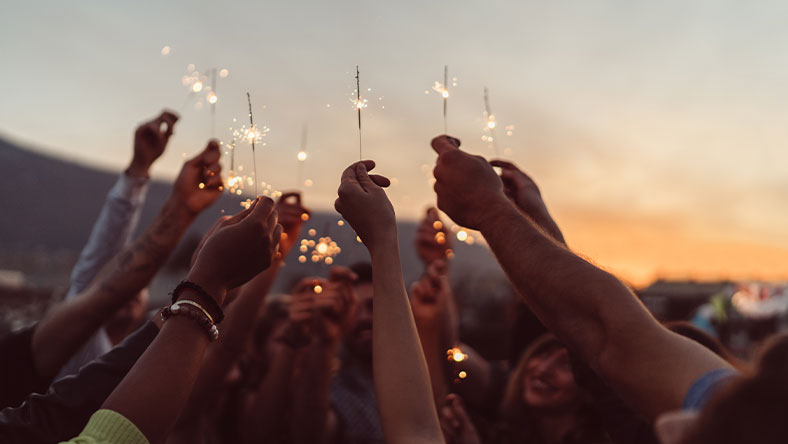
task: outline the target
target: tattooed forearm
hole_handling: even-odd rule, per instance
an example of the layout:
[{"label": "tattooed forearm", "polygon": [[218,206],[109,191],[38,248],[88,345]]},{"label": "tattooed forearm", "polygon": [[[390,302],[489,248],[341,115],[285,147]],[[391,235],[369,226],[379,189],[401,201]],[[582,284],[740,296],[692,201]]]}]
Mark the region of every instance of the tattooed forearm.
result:
[{"label": "tattooed forearm", "polygon": [[119,253],[105,266],[90,286],[77,297],[62,304],[39,323],[33,337],[33,350],[38,372],[45,377],[53,377],[64,363],[93,335],[110,316],[146,286],[165,262],[194,218],[177,200],[170,199],[162,208],[154,222],[141,236]]}]

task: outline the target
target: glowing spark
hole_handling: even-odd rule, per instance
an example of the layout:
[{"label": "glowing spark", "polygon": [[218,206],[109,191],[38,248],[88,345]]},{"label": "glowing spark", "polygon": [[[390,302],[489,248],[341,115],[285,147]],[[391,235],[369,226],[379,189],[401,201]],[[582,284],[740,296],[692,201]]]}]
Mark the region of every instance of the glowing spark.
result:
[{"label": "glowing spark", "polygon": [[314,236],[316,235],[316,231],[315,229],[311,229],[308,231],[308,235],[313,237]]},{"label": "glowing spark", "polygon": [[461,379],[465,379],[467,377],[467,373],[464,371],[460,371],[458,375],[459,378]]},{"label": "glowing spark", "polygon": [[203,85],[201,81],[196,81],[198,82],[193,83],[191,89],[192,87],[192,91],[196,93],[201,91],[203,89]]},{"label": "glowing spark", "polygon": [[441,221],[437,220],[434,222],[433,223],[433,228],[436,230],[441,230],[443,227],[443,225]]},{"label": "glowing spark", "polygon": [[169,46],[164,46],[161,50],[161,55],[164,56],[168,55],[170,53],[171,49],[171,47]]},{"label": "glowing spark", "polygon": [[462,230],[458,231],[456,236],[459,241],[464,242],[468,239],[468,234],[465,230]]},{"label": "glowing spark", "polygon": [[229,71],[226,69],[221,69],[219,73],[219,75],[221,78],[225,78],[229,76]]},{"label": "glowing spark", "polygon": [[455,347],[447,350],[447,359],[450,361],[461,362],[467,359],[468,355],[463,353],[459,347]]},{"label": "glowing spark", "polygon": [[198,187],[199,189],[203,189],[205,188],[205,184],[201,182],[202,183],[199,183]]},{"label": "glowing spark", "polygon": [[313,289],[314,293],[319,294],[321,294],[323,290],[322,286],[318,284],[316,285],[314,285]]},{"label": "glowing spark", "polygon": [[356,105],[358,120],[359,142],[359,160],[362,160],[362,148],[361,125],[361,109],[366,107],[366,100],[362,101],[360,94],[360,74],[358,64],[356,67],[356,82],[357,86],[356,91]]},{"label": "glowing spark", "polygon": [[344,226],[344,221],[340,220],[337,223],[337,225],[341,227],[342,226]]},{"label": "glowing spark", "polygon": [[307,158],[307,154],[305,151],[301,150],[302,151],[299,151],[297,155],[297,159],[301,162],[305,161]]},{"label": "glowing spark", "polygon": [[300,263],[304,263],[308,260],[307,259],[304,255],[300,255],[298,259]]},{"label": "glowing spark", "polygon": [[301,218],[302,221],[308,221],[310,217],[308,213],[302,213]]},{"label": "glowing spark", "polygon": [[218,99],[217,95],[213,92],[212,91],[208,93],[206,97],[208,102],[213,105],[214,104],[218,101]]}]

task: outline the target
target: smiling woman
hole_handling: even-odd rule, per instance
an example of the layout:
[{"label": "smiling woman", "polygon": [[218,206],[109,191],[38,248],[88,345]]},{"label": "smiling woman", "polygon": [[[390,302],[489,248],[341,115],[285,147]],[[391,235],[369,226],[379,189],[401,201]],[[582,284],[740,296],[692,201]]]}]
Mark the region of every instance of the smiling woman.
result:
[{"label": "smiling woman", "polygon": [[493,433],[496,437],[495,442],[564,443],[605,443],[610,442],[605,433],[591,416],[589,395],[576,384],[567,348],[552,335],[546,334],[535,340],[523,354],[510,376],[501,408],[501,417],[503,421]]}]

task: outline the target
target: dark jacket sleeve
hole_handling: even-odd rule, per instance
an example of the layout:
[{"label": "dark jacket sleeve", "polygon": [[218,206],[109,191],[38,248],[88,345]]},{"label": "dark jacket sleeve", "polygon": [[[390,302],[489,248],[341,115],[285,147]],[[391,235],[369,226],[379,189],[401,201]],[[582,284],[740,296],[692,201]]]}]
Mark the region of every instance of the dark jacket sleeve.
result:
[{"label": "dark jacket sleeve", "polygon": [[86,365],[75,375],[65,377],[55,382],[45,394],[31,394],[21,406],[0,411],[0,443],[47,443],[67,441],[80,433],[94,412],[99,409],[105,400],[120,382],[160,331],[157,326],[151,322],[147,322],[109,352]]},{"label": "dark jacket sleeve", "polygon": [[0,339],[0,398],[0,409],[8,407],[15,407],[21,404],[31,393],[45,392],[51,381],[43,380],[36,372],[32,351],[32,338],[36,325],[13,332]]}]

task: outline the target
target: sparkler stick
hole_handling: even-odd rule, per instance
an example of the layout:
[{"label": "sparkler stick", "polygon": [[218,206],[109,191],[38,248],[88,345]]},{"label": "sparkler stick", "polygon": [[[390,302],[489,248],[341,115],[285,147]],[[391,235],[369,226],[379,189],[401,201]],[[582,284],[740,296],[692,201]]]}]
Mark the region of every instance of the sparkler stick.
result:
[{"label": "sparkler stick", "polygon": [[304,163],[308,156],[306,150],[307,143],[308,127],[305,122],[302,129],[302,134],[301,141],[300,150],[297,155],[298,163],[297,183],[297,187],[303,186],[303,175]]},{"label": "sparkler stick", "polygon": [[448,91],[448,67],[446,64],[444,67],[444,90],[443,95],[443,110],[444,130],[444,134],[448,134],[447,125],[447,100],[449,96]]},{"label": "sparkler stick", "polygon": [[363,102],[361,101],[360,94],[360,84],[359,69],[358,64],[356,67],[357,101],[356,105],[358,118],[359,142],[359,160],[362,160],[362,149],[361,126],[361,110],[363,106]]},{"label": "sparkler stick", "polygon": [[215,139],[215,121],[216,107],[217,97],[215,93],[216,91],[216,77],[217,71],[215,67],[211,71],[211,91],[207,98],[211,106],[211,137]]},{"label": "sparkler stick", "polygon": [[256,159],[255,152],[255,148],[256,130],[254,126],[251,99],[250,94],[251,93],[247,92],[247,96],[249,109],[249,114],[250,124],[249,133],[252,135],[249,137],[251,141],[253,158],[255,189],[255,196],[259,195],[258,194],[258,181]]},{"label": "sparkler stick", "polygon": [[491,111],[489,100],[489,92],[487,86],[484,89],[484,97],[485,111],[487,119],[487,128],[490,132],[493,144],[494,149],[496,156],[501,156],[498,148],[497,138],[495,134],[495,129],[496,125],[495,118]]}]

